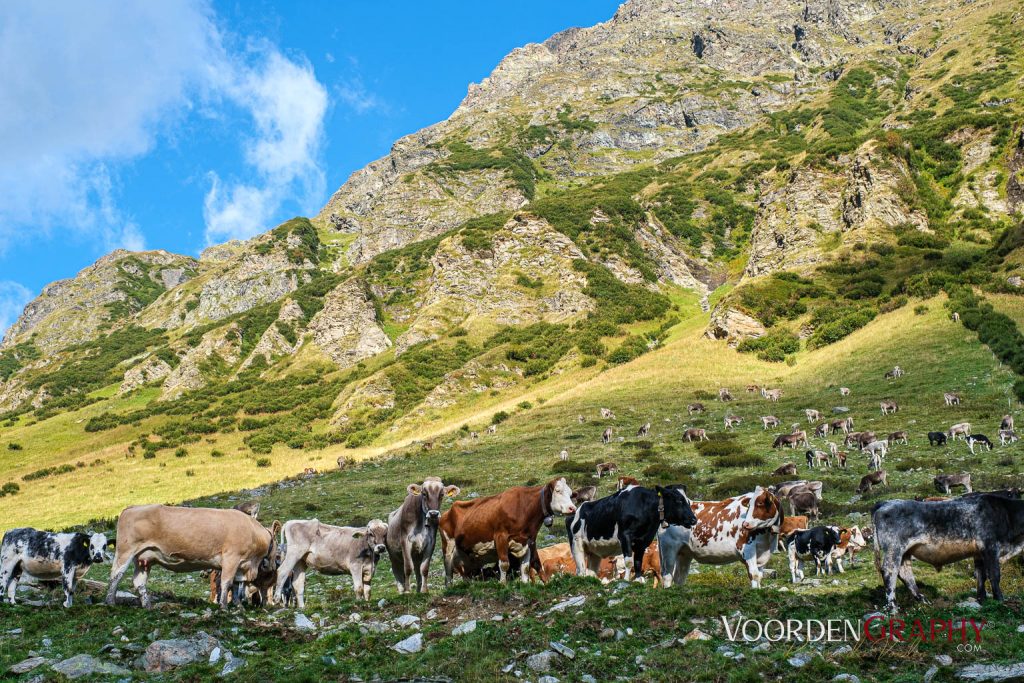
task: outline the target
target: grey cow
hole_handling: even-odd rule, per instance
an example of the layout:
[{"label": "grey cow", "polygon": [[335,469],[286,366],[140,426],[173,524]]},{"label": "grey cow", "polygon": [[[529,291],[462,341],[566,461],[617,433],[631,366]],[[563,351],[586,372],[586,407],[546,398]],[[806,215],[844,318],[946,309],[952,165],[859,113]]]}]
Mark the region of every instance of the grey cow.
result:
[{"label": "grey cow", "polygon": [[353,527],[329,525],[314,520],[291,520],[285,523],[281,531],[283,542],[287,548],[284,559],[278,571],[275,599],[281,603],[285,581],[291,576],[299,610],[304,609],[304,596],[305,574],[307,568],[315,569],[326,575],[340,575],[346,573],[351,575],[355,592],[359,599],[369,600],[371,583],[380,554],[384,552],[388,525],[381,520],[371,520],[366,527]]},{"label": "grey cow", "polygon": [[435,546],[441,505],[444,497],[456,497],[460,492],[460,487],[453,485],[445,486],[439,477],[427,477],[421,485],[411,484],[407,487],[407,495],[401,506],[389,514],[386,546],[399,593],[411,592],[410,580],[415,577],[417,592],[426,592],[429,565]]},{"label": "grey cow", "polygon": [[882,575],[888,611],[895,611],[896,579],[902,581],[918,601],[926,600],[917,588],[910,560],[917,559],[938,568],[966,559],[974,559],[978,601],[986,599],[985,582],[989,581],[995,600],[1004,599],[1000,587],[1000,564],[1024,550],[1024,502],[997,495],[983,494],[936,502],[920,502],[912,500],[893,500],[880,503],[873,511],[874,538],[876,562]]}]

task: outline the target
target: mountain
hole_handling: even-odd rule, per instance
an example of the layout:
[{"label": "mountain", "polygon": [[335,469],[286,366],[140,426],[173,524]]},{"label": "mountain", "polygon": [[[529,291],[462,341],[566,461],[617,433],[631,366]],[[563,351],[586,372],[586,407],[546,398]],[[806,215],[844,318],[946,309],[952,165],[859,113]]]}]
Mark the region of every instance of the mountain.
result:
[{"label": "mountain", "polygon": [[[798,363],[805,352],[830,345],[888,312],[964,285],[1012,293],[1021,282],[1020,219],[1024,206],[1023,6],[1010,0],[723,1],[630,0],[602,25],[568,30],[510,53],[481,84],[473,84],[451,118],[395,142],[389,155],[354,173],[314,218],[298,217],[250,240],[210,247],[197,259],[160,252],[114,252],[70,280],[53,283],[29,306],[0,343],[0,440],[11,440],[49,420],[65,439],[59,444],[27,441],[9,476],[29,474],[41,453],[53,468],[80,458],[158,458],[189,449],[247,458],[238,468],[293,466],[299,456],[317,459],[383,450],[512,412],[527,394],[549,393],[659,348],[680,324],[699,316],[707,335],[770,362]],[[227,483],[204,482],[203,494]]]}]

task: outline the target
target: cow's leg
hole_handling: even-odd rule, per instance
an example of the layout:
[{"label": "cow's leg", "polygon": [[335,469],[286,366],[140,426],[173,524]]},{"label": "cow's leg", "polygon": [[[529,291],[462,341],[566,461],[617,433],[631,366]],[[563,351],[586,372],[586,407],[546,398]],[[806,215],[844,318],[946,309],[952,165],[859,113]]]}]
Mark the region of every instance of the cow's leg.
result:
[{"label": "cow's leg", "polygon": [[661,584],[663,588],[668,588],[672,586],[673,574],[678,558],[678,549],[674,543],[667,542],[668,536],[663,534],[659,539],[658,549],[661,573]]},{"label": "cow's leg", "polygon": [[19,575],[20,575],[20,559],[14,558],[9,560],[0,567],[0,589],[7,594],[9,604],[15,604],[15,599]]},{"label": "cow's leg", "polygon": [[[680,553],[676,559],[674,570],[668,576],[669,587],[673,583],[677,584],[681,586],[685,584],[693,558],[685,553]],[[665,574],[663,574],[663,582],[665,579]]]},{"label": "cow's leg", "polygon": [[[634,580],[642,583],[645,582],[643,571],[643,560],[644,556],[647,551],[647,547],[637,544],[633,549],[633,570]],[[624,563],[628,571],[628,561]]]},{"label": "cow's leg", "polygon": [[303,610],[305,606],[304,597],[304,589],[306,577],[306,566],[304,561],[298,560],[294,566],[292,577],[292,583],[298,609]]},{"label": "cow's leg", "polygon": [[927,601],[918,589],[909,557],[900,564],[898,572],[898,576],[900,580],[908,589],[914,598],[923,603],[927,603]]},{"label": "cow's leg", "polygon": [[981,557],[974,558],[975,575],[977,586],[976,594],[979,602],[983,602],[987,597],[985,586],[985,583],[987,579],[986,569],[984,561]]},{"label": "cow's leg", "polygon": [[399,593],[407,593],[411,591],[410,581],[410,577],[416,574],[417,588],[417,592],[421,591],[420,585],[422,581],[416,570],[415,563],[411,550],[411,540],[405,539],[402,545],[402,556],[401,583],[399,586]]},{"label": "cow's leg", "polygon": [[585,555],[585,565],[586,569],[583,575],[588,576],[597,577],[599,574],[602,558],[600,556],[587,552]]},{"label": "cow's leg", "polygon": [[[364,600],[364,578],[362,568],[359,567],[351,572],[351,575],[353,583],[353,587],[357,600]],[[367,587],[367,596],[368,594],[368,585]]]},{"label": "cow's leg", "polygon": [[530,583],[530,579],[529,572],[533,553],[532,549],[528,543],[525,554],[523,556],[520,560],[520,564],[519,569],[521,582],[526,583]]},{"label": "cow's leg", "polygon": [[115,603],[117,586],[120,581],[131,565],[134,559],[134,553],[125,553],[124,555],[118,554],[113,563],[111,569],[110,577],[106,599],[107,605],[114,605]]},{"label": "cow's leg", "polygon": [[226,609],[228,605],[228,597],[234,585],[234,579],[237,574],[240,562],[240,558],[232,556],[223,556],[221,567],[222,572],[221,577],[221,589],[219,599],[219,604],[222,609]]},{"label": "cow's leg", "polygon": [[576,568],[576,576],[588,576],[587,570],[589,563],[586,552],[583,547],[583,540],[582,535],[573,535],[569,536],[570,553]]},{"label": "cow's leg", "polygon": [[509,549],[509,538],[505,533],[496,534],[494,538],[495,551],[498,559],[499,579],[501,583],[506,583],[508,573],[510,568]]},{"label": "cow's leg", "polygon": [[442,530],[441,534],[442,540],[442,556],[445,572],[445,586],[447,587],[451,585],[453,577],[455,553],[456,549],[454,539],[449,538]]},{"label": "cow's leg", "polygon": [[985,569],[991,588],[994,599],[998,601],[1003,601],[1003,594],[1000,587],[1001,571],[998,548],[986,548],[983,557]]},{"label": "cow's leg", "polygon": [[629,562],[633,558],[633,576],[638,576],[642,575],[641,566],[636,564],[633,546],[633,540],[629,534],[620,530],[620,536],[619,540],[624,560],[624,580],[628,582],[631,580],[631,570]]},{"label": "cow's leg", "polygon": [[67,564],[63,567],[62,576],[62,585],[65,596],[63,606],[68,609],[72,606],[75,583],[75,574],[76,566]]},{"label": "cow's leg", "polygon": [[834,557],[834,564],[840,574],[846,573],[845,571],[841,557]]},{"label": "cow's leg", "polygon": [[416,579],[416,589],[418,593],[425,593],[429,591],[428,576],[432,553],[425,553],[421,559],[417,568]]},{"label": "cow's leg", "polygon": [[133,580],[133,585],[139,595],[141,604],[143,608],[148,609],[152,608],[152,601],[147,588],[147,584],[150,570],[150,565],[146,562],[136,561],[135,566]]}]

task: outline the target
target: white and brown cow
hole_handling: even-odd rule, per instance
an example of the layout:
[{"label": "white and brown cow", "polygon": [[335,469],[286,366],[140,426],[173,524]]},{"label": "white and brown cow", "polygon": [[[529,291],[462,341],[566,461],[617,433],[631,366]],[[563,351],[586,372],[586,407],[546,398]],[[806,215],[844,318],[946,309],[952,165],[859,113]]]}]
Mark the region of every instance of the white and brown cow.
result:
[{"label": "white and brown cow", "polygon": [[885,400],[880,403],[881,414],[883,415],[893,414],[898,412],[899,408],[898,404],[892,400]]},{"label": "white and brown cow", "polygon": [[830,573],[837,569],[839,573],[844,573],[843,558],[849,557],[852,564],[855,553],[867,547],[867,542],[859,526],[839,528],[839,542],[833,550],[828,559]]},{"label": "white and brown cow", "polygon": [[673,583],[684,584],[692,561],[703,564],[720,565],[744,562],[753,588],[759,588],[763,574],[762,569],[769,561],[771,553],[778,549],[779,532],[785,516],[779,498],[767,489],[758,487],[752,492],[720,501],[693,501],[691,505],[698,522],[690,529],[674,525],[662,530],[658,537],[663,586],[668,589]]},{"label": "white and brown cow", "polygon": [[64,608],[71,607],[77,581],[88,571],[92,564],[104,562],[106,558],[105,551],[109,541],[103,533],[56,533],[27,528],[16,528],[5,533],[0,546],[0,594],[6,591],[9,604],[14,604],[19,577],[25,576],[41,581],[60,581],[65,595]]},{"label": "white and brown cow", "polygon": [[158,505],[128,506],[118,518],[115,555],[106,600],[108,604],[114,604],[117,586],[130,566],[134,563],[135,569],[133,584],[138,591],[143,607],[150,608],[153,602],[146,587],[152,566],[160,566],[177,573],[217,569],[232,580],[223,580],[219,603],[223,609],[228,603],[228,594],[234,582],[240,594],[245,582],[254,581],[261,569],[273,563],[277,543],[276,538],[280,523],[275,521],[269,530],[252,517],[235,509],[192,508]]},{"label": "white and brown cow", "polygon": [[[393,572],[399,593],[409,593],[411,588],[410,580],[415,576],[416,592],[425,592],[428,588],[427,579],[430,561],[435,547],[442,502],[446,497],[453,498],[460,493],[459,486],[445,485],[438,477],[427,477],[422,484],[408,484],[407,496],[399,508],[391,512],[388,518],[386,544]],[[564,460],[568,459],[568,452],[564,451]]]},{"label": "white and brown cow", "polygon": [[961,396],[957,393],[953,392],[946,392],[943,394],[945,405],[948,406],[957,406],[961,405],[962,400]]},{"label": "white and brown cow", "polygon": [[761,422],[762,420],[763,430],[767,431],[770,428],[778,427],[782,424],[778,417],[771,415],[766,416],[761,416],[760,418]]},{"label": "white and brown cow", "polygon": [[947,433],[950,438],[962,438],[964,439],[971,434],[971,424],[968,422],[953,424]]},{"label": "white and brown cow", "polygon": [[364,527],[337,526],[321,523],[318,519],[306,520],[291,520],[285,523],[282,529],[282,538],[287,547],[284,559],[279,569],[275,594],[279,602],[286,579],[291,576],[299,610],[304,609],[304,589],[306,569],[314,569],[325,575],[350,574],[357,599],[369,600],[372,580],[379,559],[386,549],[387,523],[378,519],[372,520]]},{"label": "white and brown cow", "polygon": [[456,501],[449,510],[442,515],[439,523],[447,585],[451,583],[456,572],[465,575],[476,575],[483,566],[497,562],[501,582],[507,581],[512,560],[517,560],[521,581],[528,582],[531,557],[531,548],[535,547],[537,534],[542,524],[550,526],[553,516],[574,514],[576,507],[572,490],[564,478],[557,478],[541,486],[510,488],[500,493],[467,501]]},{"label": "white and brown cow", "polygon": [[762,388],[761,392],[763,397],[773,402],[778,402],[782,395],[782,389],[770,389]]},{"label": "white and brown cow", "polygon": [[816,422],[821,419],[821,414],[818,410],[812,409],[805,409],[805,414],[808,423],[812,423]]},{"label": "white and brown cow", "polygon": [[684,431],[683,436],[684,439],[689,442],[696,441],[705,441],[709,440],[704,429],[700,428],[691,428]]},{"label": "white and brown cow", "polygon": [[737,425],[742,424],[742,418],[734,415],[726,415],[723,420],[724,428],[727,430],[733,429]]}]

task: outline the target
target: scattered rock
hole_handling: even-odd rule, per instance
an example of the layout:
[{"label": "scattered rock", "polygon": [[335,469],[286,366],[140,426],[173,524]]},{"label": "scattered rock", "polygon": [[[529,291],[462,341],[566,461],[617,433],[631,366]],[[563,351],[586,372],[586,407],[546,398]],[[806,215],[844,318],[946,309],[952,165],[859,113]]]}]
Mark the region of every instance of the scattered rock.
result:
[{"label": "scattered rock", "polygon": [[468,634],[474,632],[477,627],[477,620],[469,620],[455,627],[452,631],[452,636],[459,636]]},{"label": "scattered rock", "polygon": [[980,610],[981,606],[976,598],[969,598],[965,600],[957,603],[957,607],[962,609],[969,610]]},{"label": "scattered rock", "polygon": [[615,636],[615,630],[611,628],[604,628],[599,632],[598,636],[599,640],[605,641],[612,640]]},{"label": "scattered rock", "polygon": [[427,620],[432,620],[437,618],[439,614],[436,609],[431,609],[424,615]]},{"label": "scattered rock", "polygon": [[945,654],[941,654],[934,657],[937,663],[942,666],[949,666],[953,664],[953,658],[949,655]]},{"label": "scattered rock", "polygon": [[832,657],[839,657],[843,655],[847,654],[853,651],[853,648],[849,644],[845,644],[838,647],[831,653]]},{"label": "scattered rock", "polygon": [[937,674],[939,670],[939,666],[933,665],[924,673],[923,679],[924,683],[931,683],[931,682]]},{"label": "scattered rock", "polygon": [[583,605],[586,600],[586,596],[575,596],[558,603],[546,611],[545,614],[549,614],[553,612],[560,612],[572,607],[578,607]]},{"label": "scattered rock", "polygon": [[36,656],[24,660],[10,667],[8,672],[15,674],[23,674],[33,670],[47,661],[44,657]]},{"label": "scattered rock", "polygon": [[200,630],[196,635],[188,639],[171,639],[154,641],[148,646],[140,659],[139,666],[148,672],[163,672],[206,659],[219,645],[217,639]]},{"label": "scattered rock", "polygon": [[1017,680],[1024,678],[1024,662],[1019,662],[1012,664],[974,664],[963,668],[957,671],[958,679],[969,681],[991,681],[995,682]]},{"label": "scattered rock", "polygon": [[296,613],[294,619],[294,628],[304,631],[309,631],[316,630],[316,625],[308,617],[301,613]]},{"label": "scattered rock", "polygon": [[131,672],[120,666],[100,660],[88,654],[80,654],[66,660],[50,665],[53,671],[65,677],[72,679],[100,674],[107,675],[129,676]]},{"label": "scattered rock", "polygon": [[529,656],[526,661],[527,667],[531,670],[540,673],[544,673],[550,671],[557,656],[555,652],[548,650]]},{"label": "scattered rock", "polygon": [[812,661],[814,658],[814,654],[807,652],[801,652],[788,659],[788,663],[795,668],[801,668]]},{"label": "scattered rock", "polygon": [[766,652],[770,650],[772,646],[771,642],[766,641],[754,646],[751,650],[752,652],[759,653]]},{"label": "scattered rock", "polygon": [[695,628],[683,637],[683,642],[687,642],[697,640],[701,640],[703,641],[712,639],[710,635],[704,632],[699,629]]},{"label": "scattered rock", "polygon": [[420,621],[420,617],[410,614],[405,614],[395,618],[394,623],[401,628],[407,628],[418,624]]},{"label": "scattered rock", "polygon": [[556,677],[548,675],[544,675],[546,676],[542,676],[538,679],[538,683],[559,683],[559,679]]},{"label": "scattered rock", "polygon": [[597,679],[589,674],[583,674],[580,679],[581,683],[597,683]]},{"label": "scattered rock", "polygon": [[417,633],[391,646],[392,649],[403,654],[412,654],[420,652],[423,647],[423,637],[421,633]]},{"label": "scattered rock", "polygon": [[247,664],[245,658],[235,657],[229,652],[225,652],[225,664],[221,671],[220,676],[227,676],[242,668]]},{"label": "scattered rock", "polygon": [[569,659],[574,659],[576,654],[573,649],[557,641],[550,641],[550,647],[561,655]]},{"label": "scattered rock", "polygon": [[830,680],[834,683],[860,683],[860,679],[856,675],[847,673],[839,673]]}]

